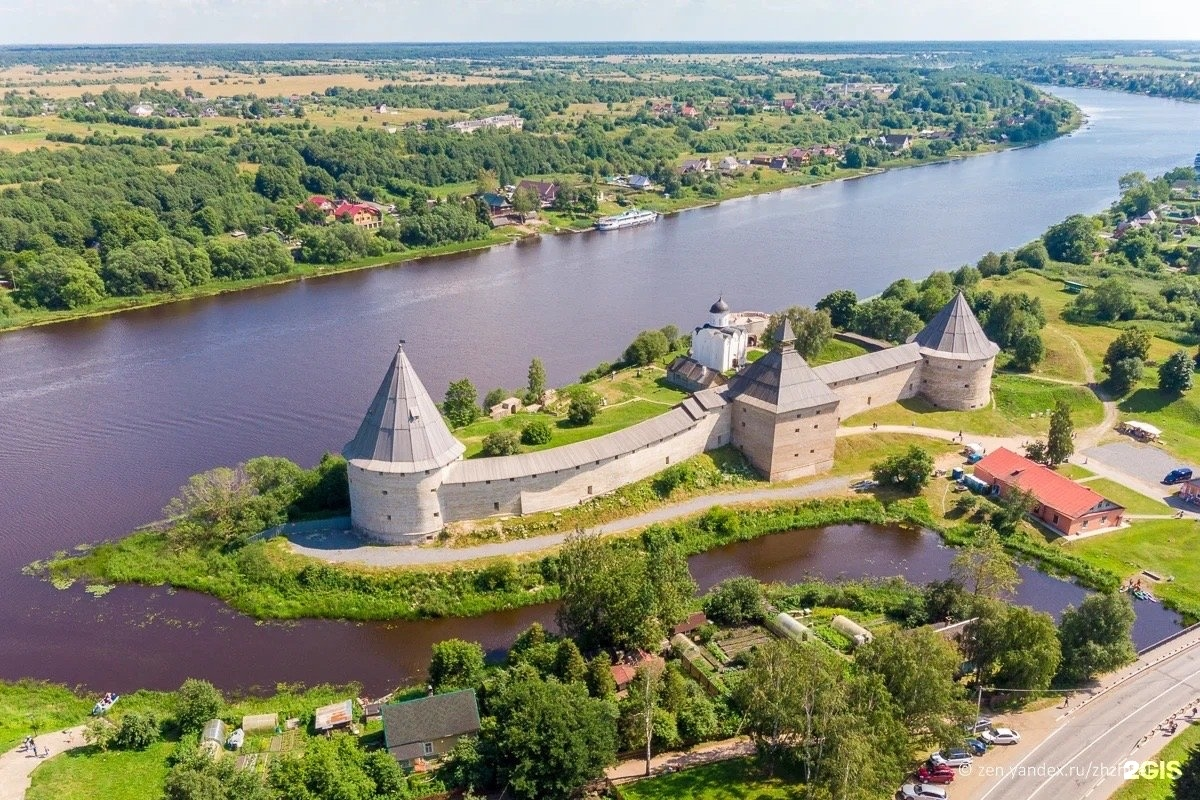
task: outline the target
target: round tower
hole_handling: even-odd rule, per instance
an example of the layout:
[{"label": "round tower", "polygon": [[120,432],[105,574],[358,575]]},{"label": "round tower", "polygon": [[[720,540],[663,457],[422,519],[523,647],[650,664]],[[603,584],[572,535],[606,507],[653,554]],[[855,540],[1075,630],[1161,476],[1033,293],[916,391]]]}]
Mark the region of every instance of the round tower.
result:
[{"label": "round tower", "polygon": [[730,308],[721,296],[710,308],[710,319],[709,324],[717,328],[722,328],[728,325]]},{"label": "round tower", "polygon": [[439,491],[448,467],[460,459],[466,447],[453,437],[408,359],[401,342],[390,368],[379,388],[355,437],[342,451],[347,460],[352,522],[355,530],[365,537],[393,544],[413,544],[424,540],[444,527]]},{"label": "round tower", "polygon": [[970,410],[990,405],[990,388],[995,358],[999,351],[998,345],[988,340],[963,294],[959,292],[921,331],[908,341],[918,345],[923,361],[920,371],[919,394],[936,407],[953,410]]}]

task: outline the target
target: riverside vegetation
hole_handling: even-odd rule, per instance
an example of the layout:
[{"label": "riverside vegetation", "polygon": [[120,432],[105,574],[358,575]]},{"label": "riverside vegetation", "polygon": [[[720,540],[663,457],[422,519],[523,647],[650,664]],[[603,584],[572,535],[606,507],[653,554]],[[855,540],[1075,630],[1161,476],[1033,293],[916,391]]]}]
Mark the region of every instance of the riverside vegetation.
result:
[{"label": "riverside vegetation", "polygon": [[[465,65],[446,56],[422,62],[377,60],[314,64],[301,47],[289,69],[296,75],[316,75],[306,91],[269,93],[279,67],[259,63],[223,64],[207,83],[220,47],[189,72],[167,63],[138,85],[97,86],[86,69],[68,87],[36,80],[24,92],[8,91],[0,108],[0,244],[0,328],[47,321],[496,243],[512,237],[492,227],[484,196],[525,179],[552,180],[562,187],[540,221],[571,228],[630,204],[668,211],[742,195],[963,155],[1056,136],[1079,121],[1072,108],[1021,83],[968,68],[929,68],[918,58],[757,58],[752,66],[738,59],[676,58],[613,65],[598,52],[586,60],[544,60],[534,69],[519,48]],[[788,172],[764,168],[680,173],[688,157],[784,155],[800,150]],[[376,202],[377,229],[333,222],[307,197]],[[452,119],[506,113],[520,117],[522,129],[462,133],[447,126]],[[604,179],[631,174],[649,175],[658,189],[642,193]],[[539,206],[517,191],[512,200],[523,218]],[[911,144],[890,145],[879,138],[884,132],[911,136]],[[72,50],[58,52],[61,60],[87,57]],[[53,48],[28,57],[52,58]],[[6,53],[8,64],[24,53]]]}]

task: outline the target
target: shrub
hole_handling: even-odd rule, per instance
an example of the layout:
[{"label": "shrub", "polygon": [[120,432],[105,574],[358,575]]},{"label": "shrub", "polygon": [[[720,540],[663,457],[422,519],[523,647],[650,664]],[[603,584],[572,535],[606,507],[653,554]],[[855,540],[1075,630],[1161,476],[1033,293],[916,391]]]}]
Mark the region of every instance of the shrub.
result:
[{"label": "shrub", "polygon": [[520,437],[521,444],[532,445],[539,445],[547,443],[552,439],[552,429],[548,422],[539,419],[531,422],[523,428]]},{"label": "shrub", "polygon": [[160,730],[157,722],[152,716],[138,712],[131,712],[123,718],[112,740],[113,746],[126,750],[145,750],[160,739]]},{"label": "shrub", "polygon": [[705,614],[714,621],[730,625],[739,625],[760,620],[762,612],[763,591],[758,581],[752,577],[740,576],[723,581],[715,587],[705,596],[703,603]]},{"label": "shrub", "polygon": [[593,390],[581,387],[572,393],[568,410],[568,419],[572,424],[580,426],[591,424],[600,411],[601,405],[601,397]]},{"label": "shrub", "polygon": [[209,682],[190,678],[185,680],[176,694],[176,719],[182,732],[199,731],[207,721],[217,716],[224,704],[224,700],[220,692]]},{"label": "shrub", "polygon": [[507,429],[491,432],[483,439],[481,453],[489,457],[511,455],[520,452],[520,442],[517,432]]}]

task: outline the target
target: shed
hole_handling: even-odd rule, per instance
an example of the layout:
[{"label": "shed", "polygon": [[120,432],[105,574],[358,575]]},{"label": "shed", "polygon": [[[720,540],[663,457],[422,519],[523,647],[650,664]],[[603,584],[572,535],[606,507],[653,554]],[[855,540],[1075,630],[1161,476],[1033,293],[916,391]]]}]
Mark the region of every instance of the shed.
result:
[{"label": "shed", "polygon": [[315,711],[314,726],[316,731],[323,732],[346,726],[352,723],[354,719],[353,701],[350,699],[320,707]]},{"label": "shed", "polygon": [[1074,294],[1079,294],[1087,287],[1083,284],[1075,281],[1064,280],[1064,290],[1069,293]]},{"label": "shed", "polygon": [[270,713],[268,714],[247,715],[243,717],[241,726],[243,730],[251,733],[258,732],[274,732],[278,726],[278,713]]},{"label": "shed", "polygon": [[857,623],[842,615],[836,615],[831,619],[831,624],[834,629],[850,637],[856,646],[857,646],[873,641],[873,634],[865,628]]}]

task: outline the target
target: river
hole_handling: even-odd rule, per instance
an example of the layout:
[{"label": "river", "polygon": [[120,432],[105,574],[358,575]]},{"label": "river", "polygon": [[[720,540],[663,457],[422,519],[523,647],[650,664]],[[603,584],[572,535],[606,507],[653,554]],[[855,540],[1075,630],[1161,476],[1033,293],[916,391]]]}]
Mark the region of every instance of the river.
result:
[{"label": "river", "polygon": [[0,334],[0,677],[37,676],[75,684],[168,687],[192,673],[226,686],[359,678],[375,686],[400,668],[410,648],[426,653],[430,638],[455,635],[500,639],[540,613],[532,610],[485,621],[386,627],[323,622],[259,627],[206,598],[156,589],[121,588],[98,600],[76,588],[64,592],[20,574],[22,565],[80,542],[113,538],[153,518],[189,474],[265,453],[309,463],[350,439],[400,337],[435,397],[454,379],[469,375],[480,388],[521,385],[531,356],[543,358],[552,383],[562,383],[619,352],[638,330],[673,322],[685,330],[699,323],[718,293],[736,308],[772,309],[816,300],[837,287],[872,295],[893,280],[976,261],[983,252],[1018,246],[1070,213],[1099,211],[1117,197],[1117,177],[1136,169],[1151,175],[1190,161],[1200,145],[1200,105],[1081,89],[1053,89],[1082,107],[1090,121],[1073,135],[1031,148],[734,201],[673,216],[653,226],[603,234],[553,236],[484,251]]}]

